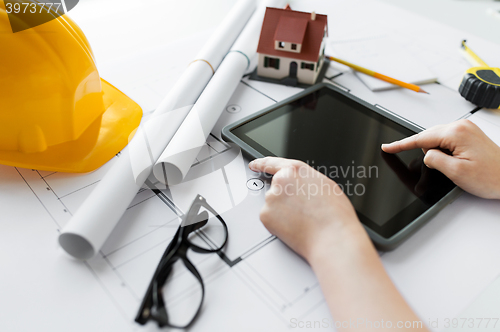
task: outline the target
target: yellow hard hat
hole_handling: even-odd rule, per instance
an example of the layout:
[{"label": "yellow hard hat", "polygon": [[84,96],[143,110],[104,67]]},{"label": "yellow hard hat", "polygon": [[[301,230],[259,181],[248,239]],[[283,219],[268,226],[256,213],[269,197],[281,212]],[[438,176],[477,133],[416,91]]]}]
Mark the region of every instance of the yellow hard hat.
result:
[{"label": "yellow hard hat", "polygon": [[[142,117],[142,110],[137,104],[99,76],[91,48],[81,29],[68,16],[63,15],[36,27],[13,33],[9,20],[20,20],[12,15],[8,16],[3,1],[0,1],[0,164],[50,171],[75,172],[88,172],[96,169],[108,161],[127,145],[130,136],[139,125]],[[18,26],[26,23],[17,21]]]}]

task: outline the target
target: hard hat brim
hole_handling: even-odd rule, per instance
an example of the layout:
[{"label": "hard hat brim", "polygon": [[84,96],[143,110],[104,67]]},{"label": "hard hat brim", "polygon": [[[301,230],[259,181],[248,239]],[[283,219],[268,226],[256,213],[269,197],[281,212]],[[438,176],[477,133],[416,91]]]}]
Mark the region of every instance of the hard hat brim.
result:
[{"label": "hard hat brim", "polygon": [[83,173],[95,170],[110,160],[126,146],[139,126],[142,116],[142,108],[131,99],[105,80],[101,79],[103,98],[108,106],[102,116],[97,119],[89,127],[78,139],[49,147],[44,152],[30,153],[24,153],[16,151],[0,151],[0,164],[38,170],[77,173]]}]

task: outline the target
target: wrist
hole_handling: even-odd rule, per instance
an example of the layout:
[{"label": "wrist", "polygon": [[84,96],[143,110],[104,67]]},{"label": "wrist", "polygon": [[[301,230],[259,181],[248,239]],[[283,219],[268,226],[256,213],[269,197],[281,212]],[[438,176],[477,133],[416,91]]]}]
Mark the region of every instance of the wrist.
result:
[{"label": "wrist", "polygon": [[332,257],[347,256],[361,254],[374,250],[374,248],[369,237],[360,222],[356,220],[357,222],[350,225],[343,225],[339,227],[332,227],[321,232],[313,242],[305,258],[314,270],[319,266],[332,259]]}]

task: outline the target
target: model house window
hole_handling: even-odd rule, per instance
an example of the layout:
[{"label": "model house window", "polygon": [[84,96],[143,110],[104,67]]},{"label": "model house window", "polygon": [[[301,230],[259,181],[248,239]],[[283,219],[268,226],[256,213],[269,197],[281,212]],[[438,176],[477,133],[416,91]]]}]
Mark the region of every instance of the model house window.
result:
[{"label": "model house window", "polygon": [[318,70],[320,66],[320,62],[322,58],[321,55],[318,59],[316,67],[316,72]]},{"label": "model house window", "polygon": [[314,70],[315,65],[311,63],[309,63],[301,62],[301,69],[305,69]]},{"label": "model house window", "polygon": [[297,44],[292,43],[291,45],[291,49],[294,50],[298,49],[297,48]]},{"label": "model house window", "polygon": [[280,60],[281,59],[277,58],[264,57],[264,67],[272,67],[276,69],[279,69]]},{"label": "model house window", "polygon": [[270,58],[269,61],[269,65],[270,67],[274,67],[275,69],[279,69],[279,67],[280,59],[276,58]]},{"label": "model house window", "polygon": [[278,44],[279,48],[284,48],[285,47],[285,43],[283,42],[279,42]]}]

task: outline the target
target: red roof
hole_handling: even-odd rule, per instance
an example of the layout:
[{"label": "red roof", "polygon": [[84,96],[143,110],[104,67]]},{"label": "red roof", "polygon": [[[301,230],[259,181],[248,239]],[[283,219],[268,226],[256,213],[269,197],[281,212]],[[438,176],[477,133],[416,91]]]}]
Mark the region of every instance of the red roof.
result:
[{"label": "red roof", "polygon": [[[314,62],[318,60],[320,49],[324,34],[324,31],[327,26],[327,15],[316,14],[315,21],[311,20],[311,13],[268,7],[264,18],[257,52],[274,56],[285,57]],[[275,44],[275,40],[300,44],[302,44],[301,52],[297,53],[286,51],[277,50],[274,48]]]},{"label": "red roof", "polygon": [[279,18],[279,19],[274,38],[274,40],[292,43],[301,44],[303,43],[304,37],[308,23],[308,19],[304,18],[299,18],[283,16]]}]

